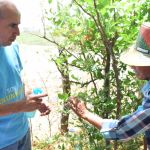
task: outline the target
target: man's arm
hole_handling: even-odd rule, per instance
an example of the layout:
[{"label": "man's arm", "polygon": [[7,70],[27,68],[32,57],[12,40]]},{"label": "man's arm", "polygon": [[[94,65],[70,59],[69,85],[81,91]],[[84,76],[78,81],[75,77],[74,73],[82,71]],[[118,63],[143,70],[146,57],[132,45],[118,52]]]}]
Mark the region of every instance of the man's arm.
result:
[{"label": "man's arm", "polygon": [[[0,105],[0,116],[10,115],[9,114],[16,113],[17,112],[17,107],[19,107],[16,105],[16,103],[13,104],[6,104],[6,105],[4,104],[4,105]],[[20,112],[18,111],[18,112]]]},{"label": "man's arm", "polygon": [[136,113],[135,112],[131,114],[121,118],[120,120],[108,119],[103,119],[100,117],[88,111],[84,103],[78,100],[78,98],[74,97],[70,97],[68,103],[69,107],[81,118],[82,118],[90,123],[102,131],[99,131],[102,133],[105,139],[112,140],[121,140],[125,141],[130,139],[138,135],[139,134],[149,130],[150,118],[150,108],[148,109],[143,110]]},{"label": "man's arm", "polygon": [[44,113],[44,112],[49,110],[50,113],[50,111],[48,107],[43,107],[44,104],[42,102],[42,98],[48,95],[46,94],[40,94],[38,95],[31,95],[24,100],[10,103],[11,104],[1,104],[0,107],[0,116],[8,115],[10,114],[22,112],[28,112],[33,111],[37,109],[38,109],[42,110],[40,111]]},{"label": "man's arm", "polygon": [[96,127],[96,128],[101,129],[102,127],[102,118],[100,117],[95,114],[88,111],[83,118],[85,120]]},{"label": "man's arm", "polygon": [[89,111],[88,110],[86,107],[86,105],[81,101],[80,101],[75,97],[71,97],[69,98],[69,102],[68,104],[71,109],[81,118],[85,120],[96,127],[96,128],[101,129],[102,123],[102,118],[93,113],[92,113]]},{"label": "man's arm", "polygon": [[22,101],[20,102],[16,102],[9,104],[4,104],[0,105],[0,116],[3,116],[15,113],[23,112],[20,110],[22,110],[22,106],[23,102]]}]

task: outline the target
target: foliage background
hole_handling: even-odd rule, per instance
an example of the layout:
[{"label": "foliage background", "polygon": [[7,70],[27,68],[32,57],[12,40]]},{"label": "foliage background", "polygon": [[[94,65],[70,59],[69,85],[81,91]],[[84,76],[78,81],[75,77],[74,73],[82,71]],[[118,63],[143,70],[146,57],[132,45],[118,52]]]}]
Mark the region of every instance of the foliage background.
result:
[{"label": "foliage background", "polygon": [[[48,139],[36,146],[35,150],[42,145],[45,145],[40,149],[46,149],[47,147],[50,149],[84,149],[82,150],[115,149],[125,150],[131,149],[133,150],[142,149],[143,141],[143,136],[140,136],[126,143],[105,141],[99,131],[93,127],[79,119],[75,118],[65,107],[68,96],[73,95],[77,96],[87,103],[91,111],[105,118],[113,118],[115,119],[132,112],[136,110],[137,106],[141,103],[141,96],[138,89],[143,85],[143,81],[137,81],[128,67],[120,62],[119,57],[120,53],[132,45],[136,39],[141,23],[150,20],[150,2],[147,0],[102,0],[101,1],[95,0],[73,0],[65,4],[58,0],[54,2],[57,3],[57,10],[53,10],[52,6],[53,0],[49,0],[49,11],[45,11],[45,18],[48,22],[46,26],[43,21],[43,34],[37,36],[56,45],[58,49],[58,54],[54,57],[50,57],[50,61],[54,61],[62,77],[62,92],[57,94],[61,105],[64,105],[62,113],[62,122],[63,135],[59,134],[50,139]],[[69,124],[80,127],[81,131],[77,134],[71,134],[66,130]],[[85,79],[79,73],[87,75]]]}]

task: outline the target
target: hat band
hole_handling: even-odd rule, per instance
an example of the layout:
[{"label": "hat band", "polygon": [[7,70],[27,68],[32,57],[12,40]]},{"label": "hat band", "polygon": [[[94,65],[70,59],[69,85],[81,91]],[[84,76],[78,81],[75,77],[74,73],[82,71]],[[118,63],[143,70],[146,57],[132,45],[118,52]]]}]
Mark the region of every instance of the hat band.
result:
[{"label": "hat band", "polygon": [[150,50],[146,50],[139,47],[135,48],[137,49],[137,51],[147,54],[150,54]]}]

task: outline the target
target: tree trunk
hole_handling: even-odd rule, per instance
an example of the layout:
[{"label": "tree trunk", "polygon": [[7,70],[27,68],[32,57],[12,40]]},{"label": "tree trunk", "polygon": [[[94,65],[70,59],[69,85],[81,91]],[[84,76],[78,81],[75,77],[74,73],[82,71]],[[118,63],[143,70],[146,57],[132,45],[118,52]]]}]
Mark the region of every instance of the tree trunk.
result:
[{"label": "tree trunk", "polygon": [[[68,109],[65,104],[64,102],[63,111],[61,117],[61,133],[63,134],[67,132],[68,132],[68,122],[69,116]],[[71,88],[69,77],[69,74],[65,73],[65,76],[64,73],[65,72],[61,73],[62,77],[62,83],[63,89],[63,93],[67,93],[68,95],[69,96],[70,96]]]}]

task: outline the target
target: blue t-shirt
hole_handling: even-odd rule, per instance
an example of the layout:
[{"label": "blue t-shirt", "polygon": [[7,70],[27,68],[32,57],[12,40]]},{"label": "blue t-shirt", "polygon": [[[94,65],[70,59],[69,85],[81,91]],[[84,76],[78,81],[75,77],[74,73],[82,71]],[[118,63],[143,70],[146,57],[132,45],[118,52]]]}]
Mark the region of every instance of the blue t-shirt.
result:
[{"label": "blue t-shirt", "polygon": [[[10,46],[5,46],[7,47],[0,46],[0,104],[7,104],[22,100],[24,99],[24,86],[21,80],[20,73],[22,69],[22,66],[19,55],[19,49],[17,44],[13,44]],[[26,116],[25,113],[17,113],[9,115],[0,117],[0,149],[12,144],[19,140],[27,133],[28,129],[28,121]]]}]

